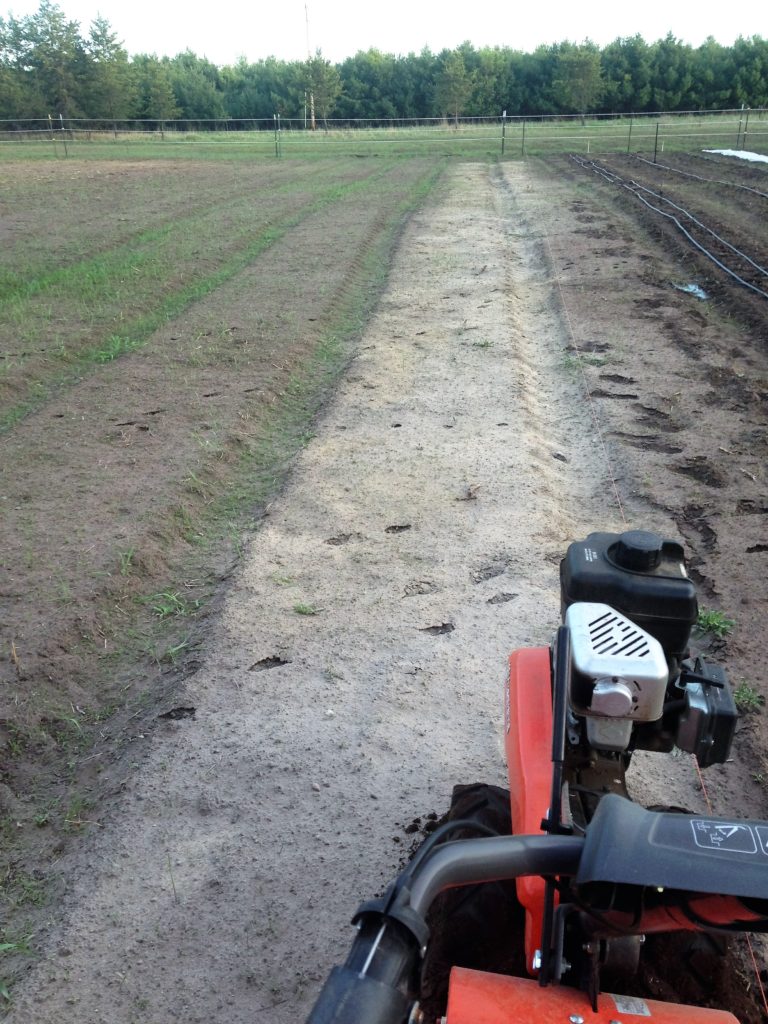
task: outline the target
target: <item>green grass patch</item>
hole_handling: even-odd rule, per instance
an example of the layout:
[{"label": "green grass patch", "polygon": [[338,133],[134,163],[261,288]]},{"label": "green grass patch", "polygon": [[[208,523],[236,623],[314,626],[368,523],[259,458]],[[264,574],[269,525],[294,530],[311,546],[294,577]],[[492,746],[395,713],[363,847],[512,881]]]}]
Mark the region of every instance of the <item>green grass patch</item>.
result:
[{"label": "green grass patch", "polygon": [[[239,465],[226,492],[210,505],[207,515],[209,525],[206,530],[218,534],[240,521],[247,510],[261,507],[280,485],[293,455],[305,445],[310,432],[310,426],[323,400],[346,365],[351,339],[361,331],[385,283],[394,240],[405,217],[424,202],[441,177],[445,164],[440,164],[421,177],[400,205],[378,244],[368,251],[359,272],[357,285],[337,312],[337,318],[320,340],[310,359],[294,373],[273,411],[264,424],[261,440],[242,454]],[[291,577],[279,577],[283,586],[292,582]]]},{"label": "green grass patch", "polygon": [[90,799],[83,795],[78,793],[73,793],[70,797],[68,804],[64,813],[63,826],[65,832],[76,833],[82,830],[93,823],[87,816],[92,806]]},{"label": "green grass patch", "polygon": [[159,619],[165,619],[171,617],[190,615],[200,607],[200,601],[188,599],[177,591],[168,590],[156,593],[142,600]]},{"label": "green grass patch", "polygon": [[11,938],[4,934],[3,939],[0,943],[0,953],[5,954],[17,954],[32,955],[33,950],[30,945],[32,935],[20,936],[15,936]]},{"label": "green grass patch", "polygon": [[47,894],[45,885],[42,879],[15,868],[10,868],[0,883],[0,898],[13,909],[26,906],[43,906],[47,901]]},{"label": "green grass patch", "polygon": [[[41,382],[29,401],[38,408],[52,390],[88,373],[100,374],[95,418],[75,434],[88,462],[91,438],[124,459],[103,478],[85,477],[74,507],[82,516],[61,517],[63,538],[50,538],[36,521],[32,504],[12,536],[22,535],[16,559],[22,570],[42,576],[64,626],[66,662],[46,662],[40,686],[52,683],[45,697],[30,685],[25,692],[25,728],[5,725],[7,783],[19,793],[32,773],[35,801],[22,803],[0,822],[6,865],[21,858],[17,849],[35,835],[42,848],[52,839],[72,845],[98,827],[101,787],[98,758],[83,756],[121,748],[143,719],[155,718],[157,699],[176,690],[183,673],[192,669],[210,626],[214,593],[226,578],[265,507],[281,487],[294,457],[312,438],[316,415],[345,367],[385,283],[394,245],[409,213],[424,202],[440,178],[445,163],[402,165],[381,161],[365,179],[306,185],[309,201],[265,232],[254,232],[217,264],[203,266],[196,280],[181,280],[150,309],[139,310],[120,331],[110,330],[75,361],[62,357],[58,377]],[[120,372],[103,373],[100,353],[111,360],[148,342],[154,327],[247,269],[247,273],[182,324],[213,326],[214,336],[197,351],[196,342],[170,351],[158,343],[140,367],[169,375],[169,403],[182,394],[197,397],[198,382],[222,392],[176,434],[164,436],[161,418],[153,419],[152,444],[179,455],[175,461],[158,457],[157,466],[174,466],[164,479],[163,468],[143,477],[151,499],[141,504],[130,491],[123,500],[116,481],[140,450],[129,451],[136,435],[104,424],[123,417]],[[46,474],[57,449],[56,420],[29,423],[35,438],[33,471]],[[252,346],[242,361],[230,361],[241,335],[219,337],[219,316],[229,317],[234,298],[242,301],[243,338]],[[28,879],[15,887],[16,919],[38,907],[43,896]],[[251,295],[261,286],[271,290],[271,311],[251,316]],[[89,524],[87,499],[106,485],[115,484]],[[279,230],[286,232],[297,225],[296,237],[269,253]],[[18,968],[15,948],[0,973],[7,980]],[[298,583],[287,598],[287,616],[303,595]],[[70,666],[78,666],[77,693],[68,692]],[[327,242],[331,225],[335,244],[350,242],[340,257]],[[294,586],[289,566],[274,585]],[[112,333],[130,344],[106,345]],[[327,251],[329,266],[318,266],[318,254]],[[270,255],[251,270],[251,262],[264,251]],[[35,602],[34,617],[45,620],[45,611]],[[50,493],[48,476],[42,475],[44,498]],[[302,219],[322,210],[323,215],[305,225]],[[101,544],[89,561],[83,550]],[[22,451],[27,429],[17,434]],[[47,523],[59,522],[56,506]],[[265,388],[251,395],[250,383]],[[304,614],[320,610],[307,603]]]},{"label": "green grass patch", "polygon": [[[29,285],[33,297],[49,286],[64,290],[72,303],[92,306],[92,318],[98,321],[124,320],[120,330],[103,334],[97,342],[76,353],[65,346],[51,352],[47,358],[64,365],[50,370],[46,380],[37,380],[27,385],[27,394],[0,415],[0,432],[7,430],[31,412],[41,407],[53,392],[67,383],[81,378],[94,368],[142,348],[156,331],[179,315],[192,304],[203,299],[243,270],[289,231],[307,218],[354,195],[375,189],[391,167],[388,163],[369,176],[349,182],[326,184],[304,205],[254,234],[247,220],[235,231],[227,252],[219,254],[219,265],[203,274],[192,271],[189,283],[175,282],[181,268],[211,230],[206,223],[191,217],[181,235],[169,227],[160,232],[149,232],[141,238],[149,247],[145,253],[136,252],[136,242],[99,258],[98,262],[89,261],[53,273]],[[145,312],[131,316],[127,311],[147,303],[151,306]],[[114,313],[114,297],[120,294],[120,309]],[[13,316],[20,320],[25,319],[17,307]],[[164,247],[156,248],[154,242],[162,242]],[[19,306],[18,293],[13,300]]]},{"label": "green grass patch", "polygon": [[735,626],[735,621],[727,617],[724,612],[708,609],[701,609],[698,615],[697,622],[697,626],[700,632],[704,634],[713,636],[718,639],[723,639],[729,635]]},{"label": "green grass patch", "polygon": [[10,986],[13,973],[14,960],[19,956],[27,957],[32,956],[34,952],[31,944],[33,935],[28,928],[12,930],[5,928],[0,931],[0,999],[7,1005],[11,1000]]},{"label": "green grass patch", "polygon": [[293,605],[293,610],[296,614],[309,617],[318,615],[320,613],[321,609],[311,604],[302,602],[298,602]]}]

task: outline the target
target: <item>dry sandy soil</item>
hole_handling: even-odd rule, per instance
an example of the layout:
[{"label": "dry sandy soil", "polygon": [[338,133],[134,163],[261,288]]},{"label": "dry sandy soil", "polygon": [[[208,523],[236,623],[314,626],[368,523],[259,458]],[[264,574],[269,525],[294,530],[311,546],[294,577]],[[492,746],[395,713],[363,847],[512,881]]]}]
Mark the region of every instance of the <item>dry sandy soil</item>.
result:
[{"label": "dry sandy soil", "polygon": [[[766,615],[766,355],[763,336],[724,291],[708,303],[674,290],[705,272],[670,248],[611,188],[563,162],[563,166],[462,164],[451,167],[433,199],[408,223],[386,289],[347,373],[232,579],[199,656],[201,663],[164,707],[142,716],[127,737],[131,770],[112,798],[95,809],[88,835],[64,848],[56,867],[64,891],[43,934],[39,960],[14,991],[13,1024],[296,1021],[306,1014],[326,973],[348,947],[348,918],[359,900],[381,890],[412,843],[444,809],[455,782],[504,782],[501,699],[507,653],[516,646],[547,643],[558,618],[557,566],[567,543],[591,530],[641,526],[684,537],[705,605],[721,607],[738,622],[726,654],[733,677],[763,691],[761,643]],[[705,788],[714,811],[768,817],[762,719],[743,718],[733,763],[708,771]],[[643,801],[706,807],[691,760],[644,756],[632,770]]]}]

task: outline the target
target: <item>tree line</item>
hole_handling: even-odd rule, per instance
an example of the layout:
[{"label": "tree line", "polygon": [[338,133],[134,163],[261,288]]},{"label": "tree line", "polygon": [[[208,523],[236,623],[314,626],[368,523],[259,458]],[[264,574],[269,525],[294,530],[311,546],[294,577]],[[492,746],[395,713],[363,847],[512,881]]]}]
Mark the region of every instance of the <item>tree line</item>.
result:
[{"label": "tree line", "polygon": [[22,18],[0,17],[0,120],[12,121],[49,117],[125,120],[137,118],[157,121],[218,119],[305,118],[310,104],[319,118],[378,119],[509,115],[610,113],[768,107],[768,41],[757,35],[725,47],[711,38],[695,49],[670,35],[649,44],[639,35],[619,39],[601,48],[590,42],[548,44],[528,53],[508,47],[476,48],[468,41],[451,50],[394,56],[371,48],[334,65],[318,52],[304,62],[265,59],[219,67],[187,50],[171,58],[148,54],[129,55],[106,18],[96,17],[86,35],[53,0],[42,0],[36,13]]}]

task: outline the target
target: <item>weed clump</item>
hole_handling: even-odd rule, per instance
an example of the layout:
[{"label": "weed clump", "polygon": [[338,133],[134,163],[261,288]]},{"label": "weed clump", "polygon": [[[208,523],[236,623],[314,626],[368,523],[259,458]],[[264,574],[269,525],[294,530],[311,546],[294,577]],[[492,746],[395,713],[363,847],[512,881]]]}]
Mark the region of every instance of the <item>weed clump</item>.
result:
[{"label": "weed clump", "polygon": [[724,612],[708,609],[700,609],[697,621],[697,628],[704,634],[708,634],[719,639],[725,639],[731,632],[735,625],[735,621],[727,617]]},{"label": "weed clump", "polygon": [[739,711],[743,713],[759,713],[765,703],[765,697],[745,681],[742,681],[735,689],[733,693],[734,701]]}]

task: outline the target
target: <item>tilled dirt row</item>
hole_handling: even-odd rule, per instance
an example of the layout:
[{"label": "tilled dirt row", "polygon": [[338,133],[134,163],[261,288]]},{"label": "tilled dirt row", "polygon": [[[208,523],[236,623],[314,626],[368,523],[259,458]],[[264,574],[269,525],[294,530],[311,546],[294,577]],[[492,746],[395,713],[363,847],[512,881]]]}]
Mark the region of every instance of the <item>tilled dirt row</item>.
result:
[{"label": "tilled dirt row", "polygon": [[[431,170],[419,163],[392,169],[388,164],[371,171],[376,195],[372,200],[366,176],[345,173],[332,187],[321,172],[322,196],[317,202],[295,185],[298,175],[288,171],[270,208],[270,170],[251,216],[260,231],[273,215],[282,227],[260,255],[205,297],[160,326],[138,350],[109,362],[84,365],[76,376],[55,387],[40,365],[36,370],[51,388],[44,401],[5,432],[0,457],[0,663],[1,813],[14,821],[11,832],[56,844],[60,837],[45,826],[61,816],[51,809],[69,779],[62,768],[89,729],[138,693],[152,690],[158,676],[194,652],[189,618],[210,595],[211,582],[220,568],[207,545],[214,529],[207,521],[246,504],[239,487],[255,502],[265,500],[300,439],[316,394],[344,361],[344,340],[357,330],[371,276],[371,262],[387,252],[410,189]],[[202,190],[189,201],[207,210],[212,170],[202,179],[195,164],[189,178]],[[144,654],[146,678],[135,687],[122,676],[126,661]],[[154,641],[152,622],[160,615],[175,624],[171,640]],[[14,361],[6,350],[3,377],[9,392],[19,390]],[[174,194],[156,168],[150,177],[163,201],[170,203]],[[89,165],[77,164],[85,189],[98,187],[88,177]],[[355,186],[340,209],[333,198],[349,183]],[[54,764],[55,779],[43,777],[42,765]],[[239,167],[241,187],[253,172]],[[330,264],[323,258],[330,245],[336,254]],[[135,182],[129,166],[126,190]],[[54,382],[57,367],[45,364]],[[197,259],[193,273],[204,273]]]},{"label": "tilled dirt row", "polygon": [[[249,193],[241,200],[263,251],[228,267],[215,288],[162,322],[137,349],[107,363],[89,362],[56,386],[57,360],[36,367],[45,386],[34,410],[11,424],[0,398],[0,969],[0,991],[24,969],[58,900],[61,857],[95,829],[139,754],[135,739],[157,715],[173,709],[179,679],[195,670],[220,599],[216,593],[237,559],[241,539],[276,492],[294,455],[311,435],[313,415],[342,368],[382,285],[383,271],[407,211],[438,173],[433,164],[338,161],[336,182],[330,170],[288,166],[284,175],[241,164],[221,168],[222,202],[236,204],[236,182]],[[100,165],[98,175],[86,161],[74,161],[56,179],[50,190],[71,191],[69,207],[86,207],[95,190],[124,188],[135,202],[156,187],[154,213],[167,212],[169,232],[186,181],[188,213],[213,208],[217,166],[179,165],[149,171]],[[19,382],[2,339],[12,333],[13,301],[0,303],[0,375],[18,399]],[[23,203],[16,222],[18,251],[30,252],[41,225]],[[89,262],[88,244],[116,243],[115,224],[96,227],[86,218],[79,238]],[[196,239],[205,256],[188,263],[186,272],[205,278],[214,248]],[[51,323],[77,347],[77,326],[62,320]],[[29,289],[45,308],[46,274]],[[282,229],[266,238],[260,232],[272,215]],[[13,178],[4,166],[3,187]]]},{"label": "tilled dirt row", "polygon": [[[12,1022],[41,1022],[296,1021],[305,1015],[328,968],[342,956],[352,932],[345,924],[358,901],[381,891],[411,846],[445,809],[453,784],[478,780],[503,783],[502,694],[507,653],[516,646],[547,643],[558,618],[557,563],[568,542],[592,529],[620,529],[624,523],[677,533],[679,475],[663,450],[647,463],[640,448],[622,444],[652,432],[616,417],[615,407],[665,423],[690,365],[673,363],[693,307],[663,282],[671,267],[631,219],[538,167],[466,165],[452,168],[437,199],[415,217],[404,235],[385,295],[361,342],[356,360],[249,551],[206,646],[202,665],[178,696],[174,713],[137,727],[130,740],[137,768],[130,782],[79,848],[59,864],[68,889],[38,965],[16,994]],[[637,758],[643,801],[706,806],[689,759]],[[755,813],[763,791],[731,766],[716,771],[709,798]],[[692,548],[699,579],[725,598],[742,586],[697,543]],[[680,462],[710,450],[714,426],[686,434]],[[612,400],[598,394],[591,373],[614,374],[602,391],[618,386],[635,397]],[[575,349],[606,360],[585,369],[590,398],[585,397]],[[646,320],[646,299],[663,297],[664,319]],[[601,235],[584,231],[583,217],[600,222]]]},{"label": "tilled dirt row", "polygon": [[[678,291],[692,282],[711,288],[713,279],[702,277],[702,267],[638,210],[636,204],[593,176],[573,175],[564,161],[554,171],[542,168],[529,210],[547,243],[552,271],[570,320],[569,352],[615,472],[620,492],[672,517],[687,549],[689,565],[703,608],[720,610],[736,624],[727,639],[698,638],[710,647],[710,656],[727,666],[733,683],[753,710],[742,714],[730,763],[706,771],[703,797],[715,812],[768,817],[766,757],[768,737],[760,705],[768,696],[763,650],[767,613],[766,447],[768,440],[768,353],[765,346],[766,304],[744,302],[744,289],[720,281],[707,301]],[[746,1004],[736,992],[726,1004],[742,1019],[762,1020],[763,1001],[750,963],[732,973],[748,994]],[[675,164],[703,174],[699,161],[676,159]],[[710,174],[740,179],[741,172],[720,167]],[[758,964],[765,982],[765,947],[758,946]]]},{"label": "tilled dirt row", "polygon": [[733,314],[760,334],[764,327],[768,302],[768,247],[765,240],[768,223],[768,172],[752,169],[744,161],[722,158],[683,157],[678,154],[668,165],[663,157],[658,164],[635,156],[599,158],[589,166],[619,176],[626,185],[610,184],[598,174],[595,183],[616,193],[617,201],[624,202],[660,241],[677,255],[682,267],[699,280],[701,286],[716,302],[733,307]]},{"label": "tilled dirt row", "polygon": [[[243,161],[85,160],[70,159],[65,163],[38,161],[4,162],[2,170],[3,198],[11,194],[14,202],[3,205],[0,230],[4,245],[0,253],[0,280],[4,294],[28,281],[30,273],[51,276],[122,244],[134,244],[149,233],[177,227],[187,218],[235,206],[247,194],[258,207],[260,194],[266,187],[276,199],[293,192],[306,201],[314,190],[307,182],[305,168],[299,160],[291,164],[256,161],[249,166]],[[369,169],[317,162],[312,177],[314,186],[330,183],[336,187],[365,175]],[[204,257],[210,239],[197,239]],[[45,219],[47,231],[40,232],[41,217]],[[24,253],[23,264],[19,264],[19,250]],[[49,278],[45,283],[49,288],[54,282]]]},{"label": "tilled dirt row", "polygon": [[[688,546],[690,564],[704,604],[724,609],[737,623],[727,651],[733,674],[767,695],[762,644],[766,611],[766,453],[768,449],[768,352],[763,329],[752,329],[754,309],[744,307],[744,289],[721,282],[717,299],[702,300],[679,292],[679,286],[701,282],[699,263],[662,258],[654,226],[637,213],[637,206],[606,184],[580,175],[571,180],[579,188],[577,198],[562,178],[549,177],[547,187],[555,206],[539,204],[538,222],[548,236],[554,271],[573,319],[572,349],[624,486],[643,493],[652,504],[670,512]],[[575,232],[592,241],[588,262],[574,259],[572,231],[560,229],[558,218],[550,212],[566,201],[578,223]],[[768,321],[768,301],[756,307],[763,325]],[[617,325],[616,306],[624,311]],[[761,759],[752,768],[762,772]]]}]

